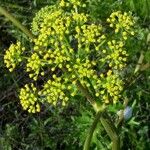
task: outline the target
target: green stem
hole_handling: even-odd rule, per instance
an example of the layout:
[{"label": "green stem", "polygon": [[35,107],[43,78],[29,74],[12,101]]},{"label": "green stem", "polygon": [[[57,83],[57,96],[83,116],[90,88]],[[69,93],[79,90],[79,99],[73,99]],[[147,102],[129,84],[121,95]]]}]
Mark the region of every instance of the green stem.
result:
[{"label": "green stem", "polygon": [[110,118],[107,114],[106,112],[102,112],[104,113],[102,114],[100,119],[102,124],[104,127],[112,142],[112,150],[120,150],[120,139],[118,135],[116,127],[115,127],[113,122],[112,122]]},{"label": "green stem", "polygon": [[81,81],[77,80],[76,84],[79,90],[80,92],[81,90],[81,92],[87,99],[93,107],[96,112],[98,112],[104,110],[105,107],[101,106],[100,108],[99,106],[92,95],[86,87],[82,87],[84,86],[79,82]]},{"label": "green stem", "polygon": [[77,80],[76,84],[78,88],[82,93],[88,100],[91,104],[92,105],[94,105],[95,101],[95,100],[89,92],[88,89],[87,89],[84,87],[83,86],[80,82],[80,81]]},{"label": "green stem", "polygon": [[[110,138],[112,142],[112,150],[120,150],[120,140],[118,135],[117,130],[114,124],[111,120],[111,119],[107,113],[108,112],[104,112],[102,111],[104,111],[104,107],[103,107],[100,109],[95,101],[93,97],[90,93],[88,89],[82,86],[82,85],[79,80],[78,82],[77,80],[77,84],[76,82],[78,88],[82,93],[88,100],[92,105],[97,113],[98,115],[98,112],[102,112],[104,113],[100,114],[102,113],[100,113],[96,118],[100,116],[100,120],[102,124]],[[91,139],[93,135],[94,130],[95,128],[94,129],[97,120],[95,118],[95,120],[90,130],[90,132],[87,137],[84,145],[84,150],[88,150],[90,145]],[[85,149],[86,148],[88,149]]]},{"label": "green stem", "polygon": [[0,6],[0,13],[10,20],[11,22],[21,30],[24,32],[22,33],[24,33],[30,38],[33,40],[34,38],[33,34],[24,26],[13,16],[8,12],[7,13],[7,9],[6,11],[3,7]]},{"label": "green stem", "polygon": [[92,139],[93,133],[100,119],[101,113],[101,111],[99,111],[96,115],[95,119],[90,129],[85,141],[83,150],[89,150],[90,148],[91,141]]}]

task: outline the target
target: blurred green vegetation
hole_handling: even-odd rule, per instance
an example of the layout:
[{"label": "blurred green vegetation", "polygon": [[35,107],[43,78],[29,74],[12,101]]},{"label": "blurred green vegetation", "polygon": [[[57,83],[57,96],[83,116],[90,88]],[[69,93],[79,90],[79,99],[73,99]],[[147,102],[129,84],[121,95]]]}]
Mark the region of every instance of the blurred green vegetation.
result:
[{"label": "blurred green vegetation", "polygon": [[[14,73],[9,73],[3,63],[3,55],[6,48],[8,48],[11,43],[19,40],[25,43],[28,43],[26,36],[14,26],[7,19],[0,15],[0,89],[0,150],[33,150],[72,150],[81,149],[84,142],[87,131],[93,120],[94,112],[85,100],[79,97],[75,97],[66,109],[58,108],[54,108],[51,106],[46,106],[43,108],[41,113],[33,115],[23,111],[19,103],[17,95],[18,87],[20,87],[29,80],[23,70],[18,70]],[[133,79],[129,77],[129,81],[126,82],[131,84],[128,90],[128,96],[130,100],[129,104],[133,106],[133,115],[132,119],[124,123],[122,130],[121,136],[124,140],[122,142],[122,149],[125,150],[129,149],[132,150],[146,150],[150,149],[150,129],[149,125],[150,115],[150,68],[135,75]],[[130,61],[129,64],[128,71],[131,75],[140,56],[140,51],[144,51],[145,58],[144,59],[144,63],[150,63],[150,40],[147,40],[148,34],[150,34],[150,0],[104,0],[86,0],[87,4],[87,10],[95,21],[103,21],[112,11],[116,10],[131,11],[138,19],[139,24],[143,29],[139,31],[140,35],[139,39],[140,42],[135,44],[134,48],[136,53],[138,51],[137,55],[132,54],[134,57],[134,61],[131,65]],[[0,4],[4,7],[23,23],[22,24],[30,28],[32,19],[37,11],[44,6],[56,3],[56,0],[21,0],[23,1],[15,0],[0,0]],[[110,149],[109,141],[104,129],[99,126],[94,133],[91,149],[95,150],[104,149]]]}]

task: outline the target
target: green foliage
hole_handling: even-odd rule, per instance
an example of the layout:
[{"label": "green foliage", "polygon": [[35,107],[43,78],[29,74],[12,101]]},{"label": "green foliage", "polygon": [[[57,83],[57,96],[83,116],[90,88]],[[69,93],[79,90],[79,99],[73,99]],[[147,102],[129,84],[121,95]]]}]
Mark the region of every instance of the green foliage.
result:
[{"label": "green foliage", "polygon": [[[87,134],[89,131],[89,129],[93,122],[94,118],[94,111],[93,113],[91,109],[90,111],[90,107],[88,111],[85,107],[82,108],[81,106],[80,115],[81,116],[75,117],[74,123],[75,121],[76,129],[75,127],[74,137],[78,138],[80,139],[80,143],[78,144],[83,145],[84,145],[85,139],[87,135]],[[105,132],[103,127],[99,124],[98,123],[96,130],[94,131],[91,143],[91,149],[95,150],[98,149],[110,149],[110,140],[109,142],[108,137]]]},{"label": "green foliage", "polygon": [[121,2],[117,0],[104,0],[106,1],[102,0],[86,0],[87,4],[88,4],[88,8],[87,8],[90,14],[94,20],[105,20],[113,11],[117,11],[121,9],[120,8]]},{"label": "green foliage", "polygon": [[125,5],[129,7],[131,11],[135,12],[135,13],[143,19],[144,19],[145,22],[147,20],[149,23],[150,15],[150,1],[148,0],[127,0],[123,2],[125,3]]},{"label": "green foliage", "polygon": [[5,130],[4,134],[3,132],[3,137],[0,138],[0,148],[3,150],[3,149],[6,150],[12,150],[10,149],[15,148],[15,143],[19,141],[17,141],[18,139],[17,140],[18,134],[17,127],[15,125],[11,125],[7,124]]}]

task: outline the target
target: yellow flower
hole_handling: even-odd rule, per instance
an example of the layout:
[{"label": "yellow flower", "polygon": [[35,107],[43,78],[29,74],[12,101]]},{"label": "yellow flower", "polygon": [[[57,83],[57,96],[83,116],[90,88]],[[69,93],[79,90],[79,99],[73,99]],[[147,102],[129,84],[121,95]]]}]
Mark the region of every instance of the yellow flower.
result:
[{"label": "yellow flower", "polygon": [[24,88],[21,88],[19,96],[21,105],[22,105],[23,109],[28,111],[30,113],[40,112],[40,105],[38,101],[38,93],[36,87],[32,84],[28,85],[26,84]]},{"label": "yellow flower", "polygon": [[11,73],[15,68],[23,59],[23,54],[25,50],[25,47],[22,47],[21,43],[19,41],[15,44],[11,44],[8,50],[6,50],[6,52],[4,56],[4,63],[5,63],[7,68],[8,68]]}]

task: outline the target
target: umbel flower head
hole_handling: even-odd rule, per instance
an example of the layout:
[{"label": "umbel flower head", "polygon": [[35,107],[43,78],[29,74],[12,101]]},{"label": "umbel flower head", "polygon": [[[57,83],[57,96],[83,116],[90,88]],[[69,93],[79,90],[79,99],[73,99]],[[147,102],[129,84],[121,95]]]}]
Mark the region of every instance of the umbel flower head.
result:
[{"label": "umbel flower head", "polygon": [[30,85],[26,84],[24,88],[21,88],[19,98],[20,98],[20,102],[24,110],[28,110],[29,114],[30,113],[40,112],[40,105],[38,101],[39,101],[38,98],[37,88],[32,84]]},{"label": "umbel flower head", "polygon": [[17,65],[22,61],[22,57],[24,50],[25,52],[25,47],[23,47],[21,46],[21,42],[18,41],[16,44],[11,44],[11,45],[8,50],[7,50],[5,55],[4,56],[4,62],[6,65],[6,66],[9,70],[11,72],[15,69],[16,65]]},{"label": "umbel flower head", "polygon": [[[131,14],[118,12],[113,12],[107,20],[110,25],[109,34],[107,31],[101,24],[93,22],[92,18],[81,9],[86,6],[82,1],[76,0],[62,0],[53,6],[47,6],[38,12],[32,22],[32,31],[36,36],[32,50],[27,52],[29,54],[24,58],[27,59],[26,70],[29,74],[30,79],[37,81],[41,75],[43,76],[47,73],[49,79],[45,78],[45,83],[38,89],[31,84],[31,86],[27,85],[21,89],[20,94],[21,105],[22,105],[24,109],[30,112],[37,112],[40,110],[39,103],[49,103],[57,106],[57,101],[61,101],[63,106],[65,106],[70,97],[81,94],[76,83],[81,83],[81,85],[98,98],[100,102],[104,104],[117,103],[121,97],[121,93],[123,90],[124,83],[123,78],[123,71],[126,66],[126,63],[128,59],[128,51],[126,48],[126,43],[128,39],[128,36],[134,35],[134,22]],[[6,52],[5,59],[6,67],[10,68],[10,66],[14,69],[16,65],[10,64],[12,62],[16,64],[18,63],[16,59],[23,53],[24,49],[20,49],[20,43],[18,47],[11,46]]]},{"label": "umbel flower head", "polygon": [[117,33],[121,31],[122,29],[123,33],[123,37],[125,41],[127,38],[127,34],[132,35],[134,35],[134,31],[132,30],[134,26],[135,22],[133,18],[130,13],[124,12],[125,13],[121,13],[121,11],[116,11],[118,12],[113,12],[107,20],[107,22],[111,23],[110,24],[110,28],[111,27],[115,29],[115,33]]}]

